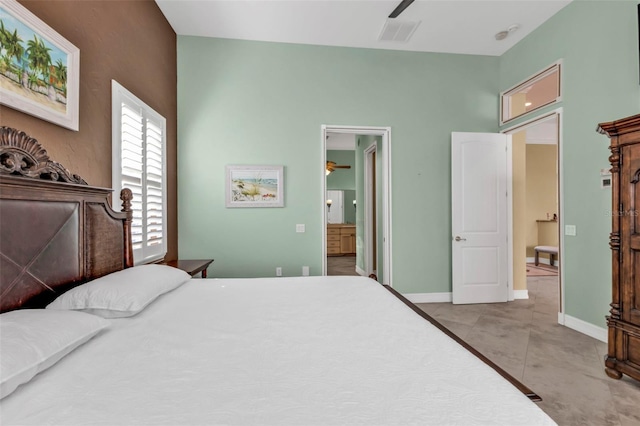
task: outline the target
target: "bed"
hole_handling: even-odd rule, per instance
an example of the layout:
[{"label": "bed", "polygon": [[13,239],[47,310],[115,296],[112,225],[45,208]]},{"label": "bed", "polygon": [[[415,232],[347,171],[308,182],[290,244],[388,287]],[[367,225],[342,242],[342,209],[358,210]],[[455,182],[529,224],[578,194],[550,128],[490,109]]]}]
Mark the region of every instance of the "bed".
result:
[{"label": "bed", "polygon": [[[161,265],[132,266],[130,192],[122,191],[123,212],[114,212],[107,201],[111,190],[91,187],[50,159],[37,141],[14,129],[0,128],[0,309],[2,376],[14,345],[39,345],[58,332],[65,335],[80,327],[85,336],[63,350],[56,347],[54,357],[33,367],[9,393],[0,402],[2,424],[124,425],[129,424],[347,425],[470,424],[512,425],[555,424],[533,401],[540,398],[391,289],[365,277],[319,277],[236,279],[193,279],[177,269]],[[77,305],[107,298],[114,304]],[[17,323],[17,331],[4,331]]]}]

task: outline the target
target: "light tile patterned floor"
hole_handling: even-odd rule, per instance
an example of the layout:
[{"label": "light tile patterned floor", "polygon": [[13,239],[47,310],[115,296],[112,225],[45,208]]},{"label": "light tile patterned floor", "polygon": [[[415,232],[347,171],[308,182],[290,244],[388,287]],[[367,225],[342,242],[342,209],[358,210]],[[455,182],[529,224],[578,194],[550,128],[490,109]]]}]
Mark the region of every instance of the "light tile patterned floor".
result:
[{"label": "light tile patterned floor", "polygon": [[[544,399],[539,406],[560,425],[593,426],[608,425],[640,426],[640,383],[625,376],[620,380],[610,379],[604,372],[604,359],[607,349],[606,344],[563,326],[557,325],[558,285],[557,276],[528,277],[529,299],[497,304],[454,305],[450,303],[418,304],[418,306],[529,387]],[[355,275],[355,257],[328,257],[328,275]]]},{"label": "light tile patterned floor", "polygon": [[606,353],[606,344],[575,331],[557,324],[557,277],[528,277],[529,299],[499,304],[456,305],[448,303],[428,304],[417,305],[544,398],[540,406],[560,425],[640,425],[640,383],[625,376],[622,380],[610,379],[604,372],[603,358]]},{"label": "light tile patterned floor", "polygon": [[356,256],[327,256],[327,275],[358,275],[355,270],[356,262]]}]

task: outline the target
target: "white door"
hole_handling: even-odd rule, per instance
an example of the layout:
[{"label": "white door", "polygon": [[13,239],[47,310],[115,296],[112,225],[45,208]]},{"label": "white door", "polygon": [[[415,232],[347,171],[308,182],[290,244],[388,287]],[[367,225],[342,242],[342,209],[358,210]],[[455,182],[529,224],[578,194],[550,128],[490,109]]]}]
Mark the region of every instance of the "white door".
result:
[{"label": "white door", "polygon": [[511,135],[497,134],[452,132],[452,260],[453,304],[507,302],[509,293],[508,280],[509,273],[508,220],[508,164],[507,149]]},{"label": "white door", "polygon": [[327,213],[327,223],[334,224],[339,224],[344,222],[344,208],[343,197],[344,193],[340,190],[328,190],[326,195]]}]

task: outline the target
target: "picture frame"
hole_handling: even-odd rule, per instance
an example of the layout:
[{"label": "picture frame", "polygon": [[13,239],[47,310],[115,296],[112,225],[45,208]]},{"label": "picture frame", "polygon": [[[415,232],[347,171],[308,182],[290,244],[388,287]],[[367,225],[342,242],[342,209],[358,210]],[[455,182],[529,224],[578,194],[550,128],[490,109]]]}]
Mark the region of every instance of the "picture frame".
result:
[{"label": "picture frame", "polygon": [[15,0],[0,0],[0,102],[4,105],[58,125],[75,131],[79,131],[79,82],[80,52],[78,48],[59,34],[35,15]]},{"label": "picture frame", "polygon": [[284,207],[284,166],[254,165],[226,165],[226,181],[225,202],[226,208]]}]

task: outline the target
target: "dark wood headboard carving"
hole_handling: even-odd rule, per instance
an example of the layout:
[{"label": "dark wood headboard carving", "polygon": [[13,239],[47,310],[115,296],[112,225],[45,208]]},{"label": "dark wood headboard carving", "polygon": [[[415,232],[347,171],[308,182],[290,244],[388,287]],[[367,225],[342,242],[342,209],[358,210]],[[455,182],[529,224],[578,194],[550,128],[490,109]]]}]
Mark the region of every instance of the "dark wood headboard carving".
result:
[{"label": "dark wood headboard carving", "polygon": [[[84,282],[133,265],[131,241],[131,191],[125,188],[121,193],[123,212],[113,211],[108,202],[112,189],[88,186],[79,176],[72,174],[63,166],[48,159],[45,152],[35,140],[13,129],[1,128],[1,139],[0,154],[0,312],[26,307],[43,307],[64,291]],[[66,183],[67,178],[78,183]]]},{"label": "dark wood headboard carving", "polygon": [[10,174],[43,179],[87,185],[87,182],[79,176],[72,173],[59,163],[50,160],[46,151],[37,140],[29,136],[23,132],[3,125],[0,129],[0,171]]}]

